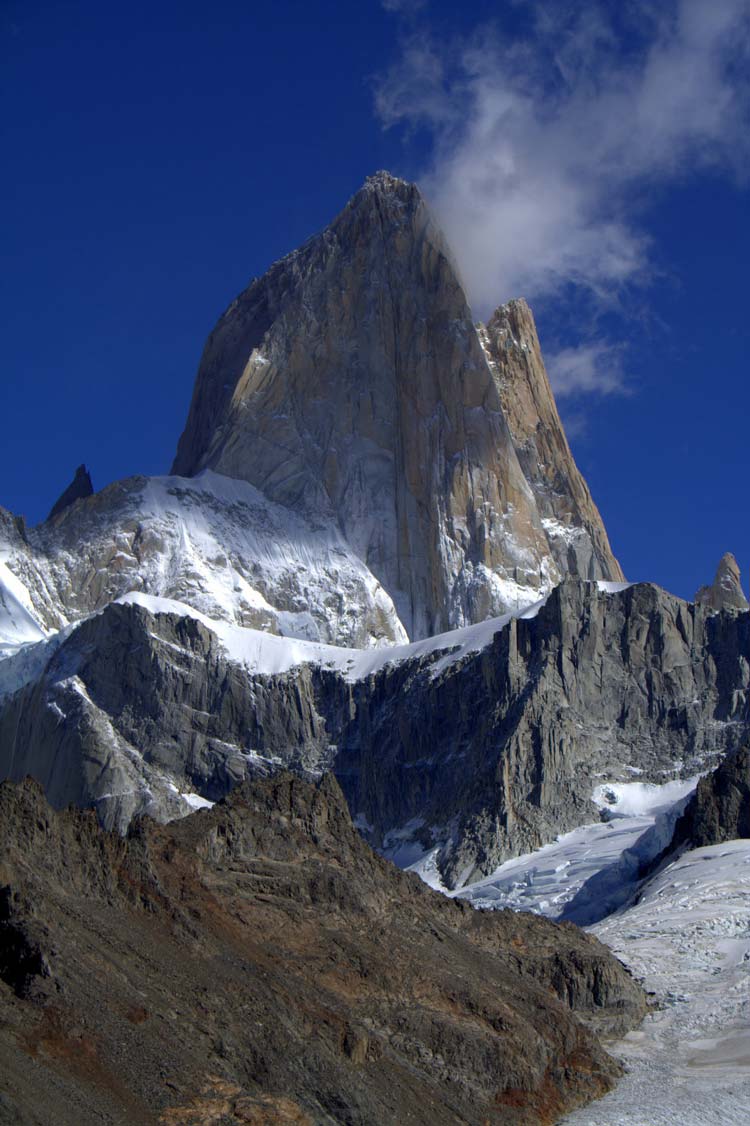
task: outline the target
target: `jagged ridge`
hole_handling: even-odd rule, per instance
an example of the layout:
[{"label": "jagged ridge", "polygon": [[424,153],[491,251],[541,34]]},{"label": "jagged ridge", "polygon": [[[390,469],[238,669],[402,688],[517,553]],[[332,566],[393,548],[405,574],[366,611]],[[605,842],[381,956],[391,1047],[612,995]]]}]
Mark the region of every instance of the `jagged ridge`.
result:
[{"label": "jagged ridge", "polygon": [[5,663],[23,685],[0,704],[0,772],[16,779],[32,772],[57,806],[95,801],[103,822],[122,827],[144,809],[164,819],[187,809],[185,793],[215,800],[250,773],[288,766],[308,775],[334,768],[363,832],[380,848],[430,852],[442,879],[451,887],[486,874],[507,857],[530,850],[597,815],[590,796],[602,779],[628,780],[636,769],[644,781],[662,782],[680,772],[688,777],[737,745],[750,719],[750,613],[712,613],[643,583],[611,594],[572,579],[558,587],[534,616],[486,625],[393,651],[369,654],[290,643],[248,630],[229,635],[219,624],[194,620],[186,606],[153,604],[112,606],[71,633]]}]

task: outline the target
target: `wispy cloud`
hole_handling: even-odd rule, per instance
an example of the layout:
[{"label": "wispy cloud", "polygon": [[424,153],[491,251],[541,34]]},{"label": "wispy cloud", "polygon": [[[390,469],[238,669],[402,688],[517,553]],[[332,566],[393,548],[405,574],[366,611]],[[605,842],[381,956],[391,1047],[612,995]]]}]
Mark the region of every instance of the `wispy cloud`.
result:
[{"label": "wispy cloud", "polygon": [[410,15],[424,8],[427,4],[427,0],[381,0],[381,5],[386,11]]},{"label": "wispy cloud", "polygon": [[[597,303],[615,303],[628,287],[648,280],[653,266],[649,238],[641,223],[641,207],[652,189],[709,167],[737,176],[745,175],[750,153],[748,61],[750,57],[750,0],[624,0],[617,7],[590,0],[586,3],[520,4],[532,22],[526,39],[501,37],[497,27],[484,26],[462,41],[435,43],[426,26],[403,41],[399,59],[376,85],[376,107],[383,125],[429,130],[433,154],[421,182],[453,246],[474,307],[481,316],[508,298],[522,294],[533,301],[558,296],[572,285],[594,296]],[[623,379],[608,365],[606,344],[598,343],[574,356],[563,351],[556,358],[558,390],[613,390]]]},{"label": "wispy cloud", "polygon": [[546,359],[550,381],[557,398],[594,391],[605,394],[622,391],[625,385],[622,360],[622,348],[599,341],[548,352]]}]

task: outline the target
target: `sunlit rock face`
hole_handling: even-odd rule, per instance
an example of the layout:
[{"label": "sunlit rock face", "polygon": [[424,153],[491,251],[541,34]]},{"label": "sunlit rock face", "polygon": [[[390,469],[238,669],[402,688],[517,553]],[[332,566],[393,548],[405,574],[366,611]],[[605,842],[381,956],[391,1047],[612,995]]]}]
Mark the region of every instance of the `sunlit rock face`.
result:
[{"label": "sunlit rock face", "polygon": [[610,546],[603,522],[586,483],[575,463],[562,426],[545,368],[533,315],[525,300],[519,299],[499,307],[485,326],[478,325],[479,334],[499,390],[503,411],[512,435],[519,462],[532,489],[554,561],[561,572],[586,578],[621,581],[624,577]]},{"label": "sunlit rock face", "polygon": [[739,565],[733,554],[728,552],[723,555],[718,565],[713,584],[699,588],[694,600],[716,612],[724,610],[744,611],[748,609],[748,602],[742,589]]},{"label": "sunlit rock face", "polygon": [[[227,310],[208,339],[172,472],[188,477],[206,468],[252,483],[271,499],[314,518],[335,520],[349,545],[392,597],[406,631],[414,638],[471,623],[533,601],[569,572],[606,580],[622,578],[596,510],[567,448],[536,343],[531,366],[499,353],[497,315],[486,329],[475,325],[447,246],[417,188],[384,172],[371,177],[328,228],[253,282]],[[551,449],[556,455],[541,471],[536,462]]]}]

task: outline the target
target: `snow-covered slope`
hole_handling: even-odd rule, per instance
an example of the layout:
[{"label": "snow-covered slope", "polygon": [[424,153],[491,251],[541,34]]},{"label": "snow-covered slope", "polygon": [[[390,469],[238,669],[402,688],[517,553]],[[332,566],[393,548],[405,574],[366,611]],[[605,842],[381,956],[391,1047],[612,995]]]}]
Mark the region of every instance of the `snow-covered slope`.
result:
[{"label": "snow-covered slope", "polygon": [[[645,883],[638,883],[639,865],[655,857],[669,840],[674,823],[696,784],[694,779],[655,786],[642,783],[601,783],[592,794],[592,807],[607,811],[609,817],[561,836],[556,842],[506,863],[488,877],[455,894],[478,907],[513,907],[583,924],[600,919],[591,929],[622,960],[653,995],[654,1008],[641,1027],[609,1048],[626,1064],[627,1075],[610,1095],[563,1120],[569,1126],[744,1126],[750,1119],[750,839],[688,851]],[[443,890],[428,854],[411,865],[431,885]]]},{"label": "snow-covered slope", "polygon": [[514,907],[585,925],[597,921],[628,901],[636,888],[641,867],[659,855],[669,842],[676,820],[695,788],[697,777],[656,785],[640,782],[599,784],[592,794],[592,815],[597,807],[605,818],[562,835],[554,842],[537,851],[506,862],[491,875],[463,890],[460,895],[477,907]]},{"label": "snow-covered slope", "polygon": [[25,586],[0,556],[0,659],[13,653],[21,646],[34,643],[44,639],[47,633],[36,617],[32,600]]},{"label": "snow-covered slope", "polygon": [[312,522],[270,501],[252,486],[208,471],[191,480],[176,477],[134,478],[117,483],[69,507],[52,520],[22,534],[9,519],[2,524],[2,554],[6,584],[0,587],[0,644],[8,633],[8,645],[37,640],[47,632],[82,618],[132,590],[175,599],[213,618],[265,630],[284,636],[362,647],[408,641],[391,599],[363,563],[352,552],[333,523]]},{"label": "snow-covered slope", "polygon": [[615,1053],[625,1061],[628,1072],[616,1089],[598,1103],[563,1120],[570,1126],[743,1126],[750,1120],[750,840],[739,840],[688,852],[649,882],[638,903],[596,925],[592,931],[610,947],[655,996],[656,1007],[641,1026],[615,1045]]},{"label": "snow-covered slope", "polygon": [[229,659],[245,668],[252,674],[277,675],[304,664],[312,664],[342,672],[348,681],[355,682],[378,672],[387,665],[435,655],[431,673],[435,677],[451,664],[488,646],[495,635],[514,618],[528,620],[535,616],[547,599],[541,600],[515,614],[510,613],[475,625],[452,631],[419,641],[396,646],[385,646],[364,650],[324,644],[297,638],[275,636],[263,631],[241,627],[209,617],[180,601],[133,592],[117,599],[118,603],[140,605],[153,614],[165,613],[198,619],[218,637]]}]

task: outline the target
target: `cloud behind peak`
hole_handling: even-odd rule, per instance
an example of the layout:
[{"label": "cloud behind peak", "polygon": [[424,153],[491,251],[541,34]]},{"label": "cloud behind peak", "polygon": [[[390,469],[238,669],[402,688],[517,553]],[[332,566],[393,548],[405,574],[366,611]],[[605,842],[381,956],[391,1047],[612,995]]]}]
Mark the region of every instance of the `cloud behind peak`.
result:
[{"label": "cloud behind peak", "polygon": [[432,155],[420,181],[451,241],[476,311],[484,316],[499,303],[522,292],[532,301],[557,296],[572,285],[592,293],[603,304],[614,302],[625,288],[648,280],[651,269],[650,239],[642,223],[643,206],[653,190],[707,168],[742,177],[749,166],[747,61],[750,56],[750,0],[673,0],[667,3],[633,0],[616,7],[592,0],[582,5],[524,5],[528,34],[504,36],[498,26],[485,26],[451,42],[436,43],[425,26],[402,42],[399,58],[376,86],[376,109],[384,125],[428,130]]}]

